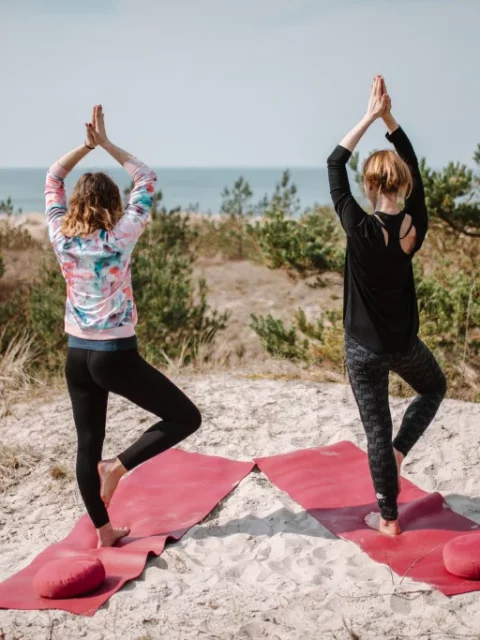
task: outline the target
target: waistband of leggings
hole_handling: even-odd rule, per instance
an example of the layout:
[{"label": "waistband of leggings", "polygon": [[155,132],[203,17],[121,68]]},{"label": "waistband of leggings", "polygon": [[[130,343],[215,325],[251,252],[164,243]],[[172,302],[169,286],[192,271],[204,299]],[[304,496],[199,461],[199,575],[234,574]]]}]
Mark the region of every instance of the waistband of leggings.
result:
[{"label": "waistband of leggings", "polygon": [[70,335],[67,334],[68,338],[67,342],[68,348],[73,348],[94,351],[101,351],[108,352],[133,350],[138,348],[137,340],[136,336],[122,338],[103,340],[91,340]]}]

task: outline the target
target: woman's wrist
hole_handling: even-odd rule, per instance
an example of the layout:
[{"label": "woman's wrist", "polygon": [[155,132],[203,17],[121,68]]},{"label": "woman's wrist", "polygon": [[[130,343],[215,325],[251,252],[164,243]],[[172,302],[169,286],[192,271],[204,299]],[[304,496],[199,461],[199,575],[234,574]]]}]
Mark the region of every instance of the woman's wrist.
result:
[{"label": "woman's wrist", "polygon": [[399,125],[391,113],[388,113],[383,115],[383,120],[387,129],[390,134],[394,132],[395,130],[399,128]]},{"label": "woman's wrist", "polygon": [[374,123],[373,122],[379,118],[379,116],[366,113],[362,120],[362,123],[367,126],[369,126]]},{"label": "woman's wrist", "polygon": [[88,150],[90,151],[95,149],[96,147],[96,145],[93,146],[89,145],[85,140],[84,145],[84,147]]}]

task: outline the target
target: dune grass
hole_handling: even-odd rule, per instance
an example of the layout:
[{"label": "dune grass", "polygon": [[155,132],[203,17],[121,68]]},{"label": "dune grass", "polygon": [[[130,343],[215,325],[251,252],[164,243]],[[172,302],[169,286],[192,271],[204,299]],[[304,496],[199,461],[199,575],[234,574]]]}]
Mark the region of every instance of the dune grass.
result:
[{"label": "dune grass", "polygon": [[[29,388],[32,380],[29,370],[30,365],[35,355],[32,345],[32,340],[24,333],[9,341],[4,351],[0,353],[0,418],[9,413],[12,403],[25,395]],[[2,344],[4,337],[4,332],[0,336],[0,344]]]},{"label": "dune grass", "polygon": [[29,445],[16,445],[12,446],[0,444],[0,491],[3,491],[19,481],[30,473],[35,466],[42,460],[42,456]]}]

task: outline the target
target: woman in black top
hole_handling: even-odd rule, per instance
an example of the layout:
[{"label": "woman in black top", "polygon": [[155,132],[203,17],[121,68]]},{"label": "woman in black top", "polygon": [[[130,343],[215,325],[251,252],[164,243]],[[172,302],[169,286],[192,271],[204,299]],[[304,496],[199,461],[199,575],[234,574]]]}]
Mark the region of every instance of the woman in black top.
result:
[{"label": "woman in black top", "polygon": [[[446,380],[431,352],[418,338],[419,319],[411,259],[421,247],[428,229],[428,218],[422,181],[416,156],[410,141],[391,114],[391,103],[382,76],[376,76],[372,88],[367,113],[357,126],[345,137],[328,158],[328,169],[331,197],[347,236],[344,300],[345,352],[349,377],[367,436],[369,463],[380,513],[367,516],[366,521],[369,526],[389,535],[399,535],[397,499],[400,488],[400,468],[404,458],[432,421],[446,392]],[[350,190],[346,166],[351,154],[367,129],[377,118],[383,118],[388,131],[387,138],[395,147],[396,151],[380,151],[369,157],[364,165],[364,181],[365,191],[375,213],[369,216],[355,200]],[[392,443],[392,422],[388,398],[388,375],[393,370],[419,393],[407,409],[397,436]],[[405,209],[399,210],[398,201],[405,198]]]}]

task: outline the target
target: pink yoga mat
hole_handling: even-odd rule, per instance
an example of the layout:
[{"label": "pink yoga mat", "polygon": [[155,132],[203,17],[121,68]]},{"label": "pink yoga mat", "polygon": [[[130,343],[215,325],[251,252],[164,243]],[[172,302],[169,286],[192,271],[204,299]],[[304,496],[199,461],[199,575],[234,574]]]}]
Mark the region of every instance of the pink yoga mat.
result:
[{"label": "pink yoga mat", "polygon": [[168,538],[178,540],[193,526],[205,518],[208,514],[253,468],[253,463],[235,461],[172,449],[150,460],[121,481],[111,503],[109,511],[113,525],[130,527],[131,534],[122,540],[117,547],[95,550],[94,554],[100,558],[106,569],[107,578],[102,587],[94,593],[81,597],[64,600],[53,600],[43,599],[36,595],[32,585],[33,576],[47,562],[59,558],[73,556],[96,548],[96,535],[93,525],[87,516],[83,517],[64,540],[51,546],[39,555],[29,566],[0,584],[0,608],[31,610],[50,609],[60,609],[76,614],[93,615],[97,609],[127,581],[139,576],[144,569],[147,557],[151,553],[157,556],[161,554]]},{"label": "pink yoga mat", "polygon": [[453,538],[480,529],[474,522],[452,511],[438,493],[427,494],[407,480],[402,479],[402,491],[399,498],[399,519],[403,533],[393,539],[369,528],[364,522],[365,515],[378,510],[365,453],[350,442],[341,442],[335,445],[314,449],[297,451],[289,454],[257,459],[256,463],[272,482],[303,507],[323,525],[341,538],[355,542],[374,560],[387,565],[400,576],[407,576],[414,580],[428,583],[447,595],[452,595],[480,590],[480,582],[458,578],[448,573],[444,567],[442,556],[443,546]]}]

